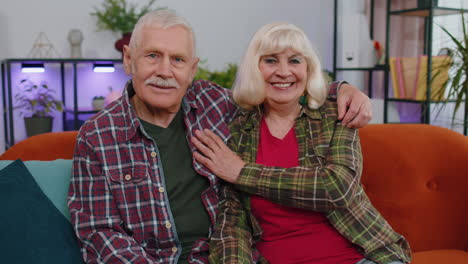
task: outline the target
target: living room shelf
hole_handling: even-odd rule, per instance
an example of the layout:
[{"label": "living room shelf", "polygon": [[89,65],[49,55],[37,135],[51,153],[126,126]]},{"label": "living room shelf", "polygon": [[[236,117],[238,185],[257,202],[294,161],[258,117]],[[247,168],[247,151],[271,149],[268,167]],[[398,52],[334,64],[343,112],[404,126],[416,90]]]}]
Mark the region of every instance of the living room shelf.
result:
[{"label": "living room shelf", "polygon": [[[98,89],[92,85],[94,80],[98,80],[97,75],[102,74],[107,76],[101,79],[108,85],[108,79],[116,78],[123,83],[128,77],[121,71],[109,73],[98,73],[93,71],[93,65],[100,64],[113,64],[115,69],[123,64],[120,59],[107,59],[89,58],[77,59],[59,58],[55,59],[47,58],[11,58],[1,61],[2,87],[2,97],[4,109],[3,113],[4,117],[5,143],[7,149],[16,143],[18,139],[18,134],[21,134],[21,127],[17,123],[23,120],[18,120],[18,113],[19,109],[16,109],[14,99],[16,86],[20,79],[27,78],[36,79],[40,78],[44,81],[55,83],[54,89],[57,94],[57,99],[60,98],[64,105],[64,110],[61,114],[62,124],[60,131],[69,130],[78,130],[84,119],[88,118],[97,111],[81,106],[84,102],[84,93],[95,93]],[[24,73],[21,72],[22,63],[44,64],[45,70],[50,72],[42,73],[28,73],[29,77]],[[100,83],[96,85],[104,86]]]},{"label": "living room shelf", "polygon": [[[452,103],[456,101],[451,99],[445,100],[431,100],[432,96],[431,87],[433,74],[427,74],[432,72],[433,44],[432,46],[434,22],[434,17],[439,16],[455,14],[460,14],[468,11],[458,8],[452,8],[435,6],[431,4],[426,4],[430,7],[420,8],[412,8],[400,10],[392,10],[392,2],[398,3],[397,1],[387,0],[386,31],[386,65],[389,65],[389,60],[392,54],[390,54],[391,19],[393,17],[401,16],[412,17],[423,20],[424,27],[422,27],[424,37],[422,53],[418,54],[418,56],[424,55],[427,56],[427,66],[425,84],[426,90],[424,93],[425,100],[421,100],[400,98],[394,98],[390,96],[390,70],[385,70],[384,103],[384,123],[389,123],[389,112],[388,110],[390,102],[401,104],[409,103],[410,104],[420,104],[421,106],[419,113],[420,124],[421,123],[431,124],[431,110],[433,105],[448,103]],[[464,119],[466,123],[468,115],[468,106],[465,102],[465,108]],[[468,129],[465,125],[462,132],[467,136]]]},{"label": "living room shelf", "polygon": [[387,98],[388,101],[398,102],[415,103],[433,103],[438,104],[448,102],[453,103],[451,102],[456,102],[456,100],[441,100],[443,101],[437,100],[420,100],[410,99],[392,98]]},{"label": "living room shelf", "polygon": [[461,12],[461,9],[452,8],[440,7],[433,7],[431,11],[431,8],[415,8],[403,10],[400,10],[390,11],[390,15],[412,16],[422,17],[437,16],[441,16],[445,15],[456,14]]},{"label": "living room shelf", "polygon": [[[377,65],[373,67],[338,67],[337,64],[338,59],[337,57],[338,35],[338,19],[339,15],[338,12],[338,8],[339,0],[334,0],[334,31],[333,54],[333,75],[336,79],[337,72],[352,71],[357,71],[368,72],[367,94],[371,99],[373,96],[373,88],[372,90],[373,74],[374,72],[383,71],[387,69],[386,65]],[[370,38],[373,39],[374,29],[374,9],[375,5],[374,0],[370,0],[370,22],[369,24]],[[342,0],[340,1],[346,1]]]},{"label": "living room shelf", "polygon": [[68,113],[75,113],[75,112],[79,114],[94,114],[100,111],[96,110],[88,109],[80,109],[76,111],[72,109],[67,109],[69,108],[63,110]]},{"label": "living room shelf", "polygon": [[387,69],[386,65],[377,65],[374,67],[366,67],[358,68],[360,67],[354,68],[346,68],[338,67],[334,69],[337,71],[383,71],[387,70]]}]

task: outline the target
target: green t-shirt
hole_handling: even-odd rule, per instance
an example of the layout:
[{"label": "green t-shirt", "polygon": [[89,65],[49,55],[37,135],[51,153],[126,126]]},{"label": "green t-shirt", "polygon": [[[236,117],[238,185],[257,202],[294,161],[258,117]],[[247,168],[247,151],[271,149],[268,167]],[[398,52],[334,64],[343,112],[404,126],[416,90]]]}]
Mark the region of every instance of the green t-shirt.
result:
[{"label": "green t-shirt", "polygon": [[182,110],[180,110],[167,128],[160,127],[144,121],[140,119],[145,130],[156,142],[162,162],[162,170],[164,174],[165,182],[172,214],[174,218],[178,236],[182,246],[182,254],[177,263],[187,263],[188,256],[195,241],[203,237],[207,237],[210,224],[209,216],[202,202],[201,193],[209,187],[209,181],[205,177],[198,174],[194,169],[192,163],[192,155],[186,138],[184,121],[182,114]]}]

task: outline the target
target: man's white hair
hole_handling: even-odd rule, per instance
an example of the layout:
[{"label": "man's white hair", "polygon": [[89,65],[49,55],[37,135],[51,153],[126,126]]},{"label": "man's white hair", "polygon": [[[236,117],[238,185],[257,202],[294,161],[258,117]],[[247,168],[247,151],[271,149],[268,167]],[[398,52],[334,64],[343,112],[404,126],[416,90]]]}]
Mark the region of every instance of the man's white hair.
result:
[{"label": "man's white hair", "polygon": [[166,29],[175,26],[181,26],[187,29],[191,36],[193,52],[193,56],[196,57],[196,45],[195,36],[191,26],[188,21],[184,18],[178,15],[174,10],[168,9],[159,9],[147,13],[138,20],[133,30],[130,41],[129,46],[131,50],[135,50],[138,46],[142,29],[146,26],[157,26]]}]

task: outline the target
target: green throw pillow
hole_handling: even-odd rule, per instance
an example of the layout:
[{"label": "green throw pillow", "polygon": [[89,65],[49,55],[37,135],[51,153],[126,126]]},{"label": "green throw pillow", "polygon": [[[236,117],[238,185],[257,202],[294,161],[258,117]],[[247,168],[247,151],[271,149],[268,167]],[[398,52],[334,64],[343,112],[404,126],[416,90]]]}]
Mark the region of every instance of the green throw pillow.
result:
[{"label": "green throw pillow", "polygon": [[[72,160],[60,159],[50,161],[43,161],[35,160],[23,162],[38,184],[41,189],[44,193],[67,219],[70,219],[70,215],[67,203],[67,197],[70,181],[72,166]],[[0,160],[0,169],[2,169],[14,161],[11,160]]]},{"label": "green throw pillow", "polygon": [[0,255],[1,263],[7,263],[24,264],[28,263],[43,264],[67,263],[68,264],[83,263],[78,246],[71,224],[52,203],[42,191],[22,161],[16,160],[0,171],[0,200],[4,203],[0,212],[0,246],[2,254]]}]

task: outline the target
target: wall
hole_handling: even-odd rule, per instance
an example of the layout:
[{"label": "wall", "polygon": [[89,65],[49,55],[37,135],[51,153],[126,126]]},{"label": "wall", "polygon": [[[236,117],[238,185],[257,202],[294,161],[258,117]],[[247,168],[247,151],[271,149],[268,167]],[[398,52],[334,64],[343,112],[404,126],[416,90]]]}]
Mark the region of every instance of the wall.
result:
[{"label": "wall", "polygon": [[[289,1],[277,0],[258,0],[254,1],[246,0],[231,1],[205,0],[196,1],[188,0],[158,0],[156,6],[164,6],[174,9],[188,19],[194,27],[199,47],[199,54],[202,59],[207,59],[208,65],[214,68],[222,68],[229,62],[238,62],[250,37],[259,26],[268,22],[281,20],[290,21],[302,27],[316,45],[326,64],[331,65],[332,50],[330,44],[332,43],[333,1],[309,0],[295,0],[293,5]],[[96,32],[95,21],[89,14],[100,1],[90,0],[73,1],[69,0],[18,0],[12,1],[0,0],[0,33],[2,37],[0,53],[0,58],[13,57],[26,57],[39,33],[43,30],[62,58],[69,56],[69,45],[67,39],[67,35],[70,29],[75,28],[82,30],[84,37],[84,42],[82,46],[83,56],[90,58],[119,58],[120,54],[112,46],[119,35],[108,32]]]},{"label": "wall", "polygon": [[[156,6],[165,6],[175,10],[188,19],[194,28],[197,39],[199,57],[207,61],[205,66],[211,69],[221,69],[229,62],[238,63],[250,38],[258,27],[268,22],[277,21],[290,21],[302,27],[309,36],[322,58],[323,66],[328,69],[332,69],[333,17],[333,1],[313,0],[296,0],[292,2],[280,0],[258,0],[254,1],[246,0],[229,1],[209,0],[158,0]],[[77,28],[83,32],[84,40],[82,47],[83,58],[120,58],[120,54],[114,49],[114,42],[121,36],[110,32],[96,32],[95,19],[89,15],[95,5],[99,5],[101,1],[91,0],[74,1],[70,0],[17,0],[13,1],[5,0],[0,0],[0,60],[6,58],[26,58],[39,33],[44,31],[61,58],[69,57],[69,44],[67,40],[67,36],[70,29]],[[0,115],[0,153],[4,150],[3,123],[3,115]]]}]

